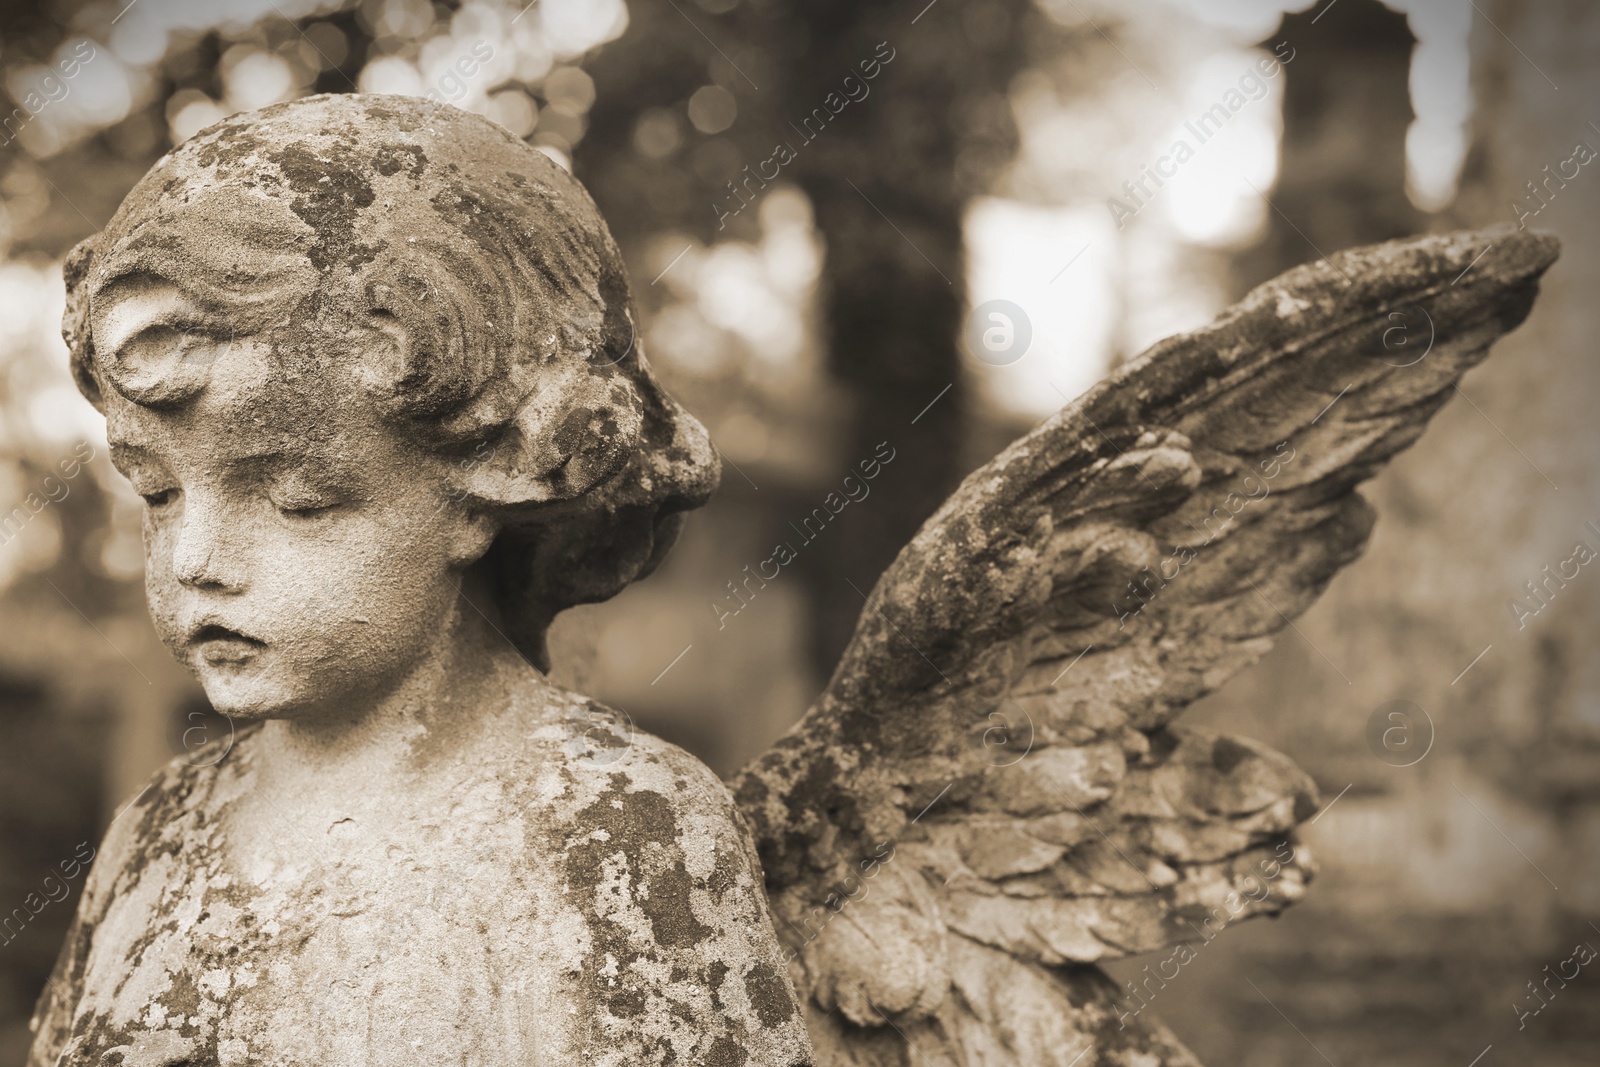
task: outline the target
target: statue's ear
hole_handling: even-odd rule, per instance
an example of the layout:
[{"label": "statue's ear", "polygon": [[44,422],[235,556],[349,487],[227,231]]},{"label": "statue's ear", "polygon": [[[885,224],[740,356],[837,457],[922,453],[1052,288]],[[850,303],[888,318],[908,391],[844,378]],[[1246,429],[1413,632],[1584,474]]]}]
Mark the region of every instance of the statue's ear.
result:
[{"label": "statue's ear", "polygon": [[580,365],[571,367],[546,366],[541,372],[544,376],[497,437],[474,446],[473,452],[457,461],[454,478],[460,491],[475,499],[503,505],[541,504],[576,498],[617,473],[637,449],[642,422],[642,402],[630,382],[610,369]]},{"label": "statue's ear", "polygon": [[445,508],[441,514],[446,518],[446,526],[437,531],[452,563],[461,568],[478,562],[490,549],[503,526],[500,517],[481,507]]}]

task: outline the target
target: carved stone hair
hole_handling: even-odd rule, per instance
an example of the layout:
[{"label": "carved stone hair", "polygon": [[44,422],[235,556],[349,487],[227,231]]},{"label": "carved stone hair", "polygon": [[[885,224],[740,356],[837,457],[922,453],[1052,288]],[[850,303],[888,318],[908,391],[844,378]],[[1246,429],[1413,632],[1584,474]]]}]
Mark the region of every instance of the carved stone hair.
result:
[{"label": "carved stone hair", "polygon": [[324,94],[233,117],[204,131],[160,160],[131,191],[105,230],[81,243],[68,258],[63,330],[80,390],[103,411],[108,391],[150,408],[181,405],[204,391],[210,366],[174,350],[138,358],[97,355],[90,325],[96,300],[155,279],[173,283],[211,317],[191,329],[225,338],[272,331],[274,357],[288,374],[324,374],[334,361],[362,359],[355,374],[386,419],[449,458],[457,498],[496,512],[503,528],[484,560],[513,640],[545,668],[544,632],[557,611],[606,598],[653,569],[673,541],[684,511],[704,503],[718,481],[718,463],[704,429],[659,389],[639,348],[631,298],[619,251],[580,183],[542,154],[482,117],[413,97]]}]

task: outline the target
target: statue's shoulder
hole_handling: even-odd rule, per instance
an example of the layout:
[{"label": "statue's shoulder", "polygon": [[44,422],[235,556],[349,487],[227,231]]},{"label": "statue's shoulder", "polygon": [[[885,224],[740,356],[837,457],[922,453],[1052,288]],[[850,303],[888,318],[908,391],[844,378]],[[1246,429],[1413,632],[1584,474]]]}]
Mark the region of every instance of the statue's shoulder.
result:
[{"label": "statue's shoulder", "polygon": [[237,724],[208,725],[210,736],[185,737],[185,750],[160,767],[140,790],[118,808],[103,835],[87,881],[85,907],[92,909],[98,897],[115,894],[119,875],[135,873],[195,843],[185,836],[195,824],[213,822],[215,812],[231,793],[252,738],[259,732],[261,723]]},{"label": "statue's shoulder", "polygon": [[[185,736],[185,750],[157,770],[143,787],[118,808],[97,846],[81,845],[75,859],[88,867],[83,893],[50,979],[38,1003],[30,1027],[36,1037],[28,1062],[31,1067],[67,1062],[62,1050],[78,1047],[91,1036],[74,1030],[88,988],[94,984],[89,965],[97,934],[109,928],[114,942],[119,931],[111,913],[117,901],[143,894],[144,898],[178,895],[197,868],[204,869],[216,860],[215,828],[218,805],[237,780],[241,753],[260,726],[229,723],[212,728],[209,738],[192,732]],[[117,948],[142,943],[138,929]]]},{"label": "statue's shoulder", "polygon": [[736,883],[759,889],[759,872],[754,866],[747,831],[727,787],[703,762],[682,749],[637,727],[626,713],[581,696],[564,694],[561,710],[537,733],[536,772],[527,776],[531,812],[541,838],[559,847],[575,865],[605,854],[653,864],[670,858],[688,874],[731,886]]},{"label": "statue's shoulder", "polygon": [[760,1062],[786,1065],[810,1062],[802,1016],[772,925],[759,864],[747,830],[726,787],[707,766],[687,752],[634,726],[624,714],[588,700],[575,703],[551,737],[565,759],[542,775],[545,805],[537,809],[542,848],[562,883],[561,894],[585,951],[573,958],[572,986],[591,1002],[585,1011],[613,1042],[638,1042],[641,1053],[656,1046],[645,1036],[684,1029],[699,1036],[694,1048],[677,1050],[694,1062],[713,1062],[736,1047]]}]

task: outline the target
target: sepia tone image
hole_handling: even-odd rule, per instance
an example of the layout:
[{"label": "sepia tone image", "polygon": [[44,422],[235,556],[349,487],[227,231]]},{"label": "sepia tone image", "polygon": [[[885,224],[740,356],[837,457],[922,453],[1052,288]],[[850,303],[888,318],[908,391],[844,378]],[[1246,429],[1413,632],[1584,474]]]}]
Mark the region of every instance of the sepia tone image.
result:
[{"label": "sepia tone image", "polygon": [[767,1067],[1588,1067],[1600,1058],[1600,485],[1600,177],[1600,6],[1571,0],[35,0],[0,3],[0,1067],[385,1067],[416,1064]]}]

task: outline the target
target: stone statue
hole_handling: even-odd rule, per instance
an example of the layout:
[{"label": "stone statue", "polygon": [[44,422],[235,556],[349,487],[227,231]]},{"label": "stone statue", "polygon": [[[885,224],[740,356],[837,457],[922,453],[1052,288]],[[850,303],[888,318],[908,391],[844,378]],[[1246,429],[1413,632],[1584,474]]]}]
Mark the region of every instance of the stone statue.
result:
[{"label": "stone statue", "polygon": [[[1211,937],[1226,922],[1279,909],[1302,894],[1311,863],[1290,832],[1318,808],[1313,785],[1287,758],[1251,742],[1175,728],[1174,715],[1257,657],[1362,546],[1373,517],[1354,488],[1419,434],[1461,374],[1527,314],[1555,241],[1516,231],[1438,236],[1345,253],[1269,282],[1204,330],[1159,344],[970,476],[881,578],[825,694],[791,733],[725,788],[698,761],[546,678],[545,629],[562,608],[605,598],[652,570],[718,475],[704,430],[659,389],[644,359],[620,255],[587,194],[557,165],[483,118],[414,98],[316,96],[225,120],[163,158],[68,263],[65,332],[80,388],[105,415],[113,459],[146,502],[147,597],[159,634],[239,729],[226,748],[170,764],[111,825],[37,1017],[30,1065],[608,1065],[1193,1064],[1192,1056],[1094,962]],[[1402,319],[1413,347],[1389,344]]]}]

